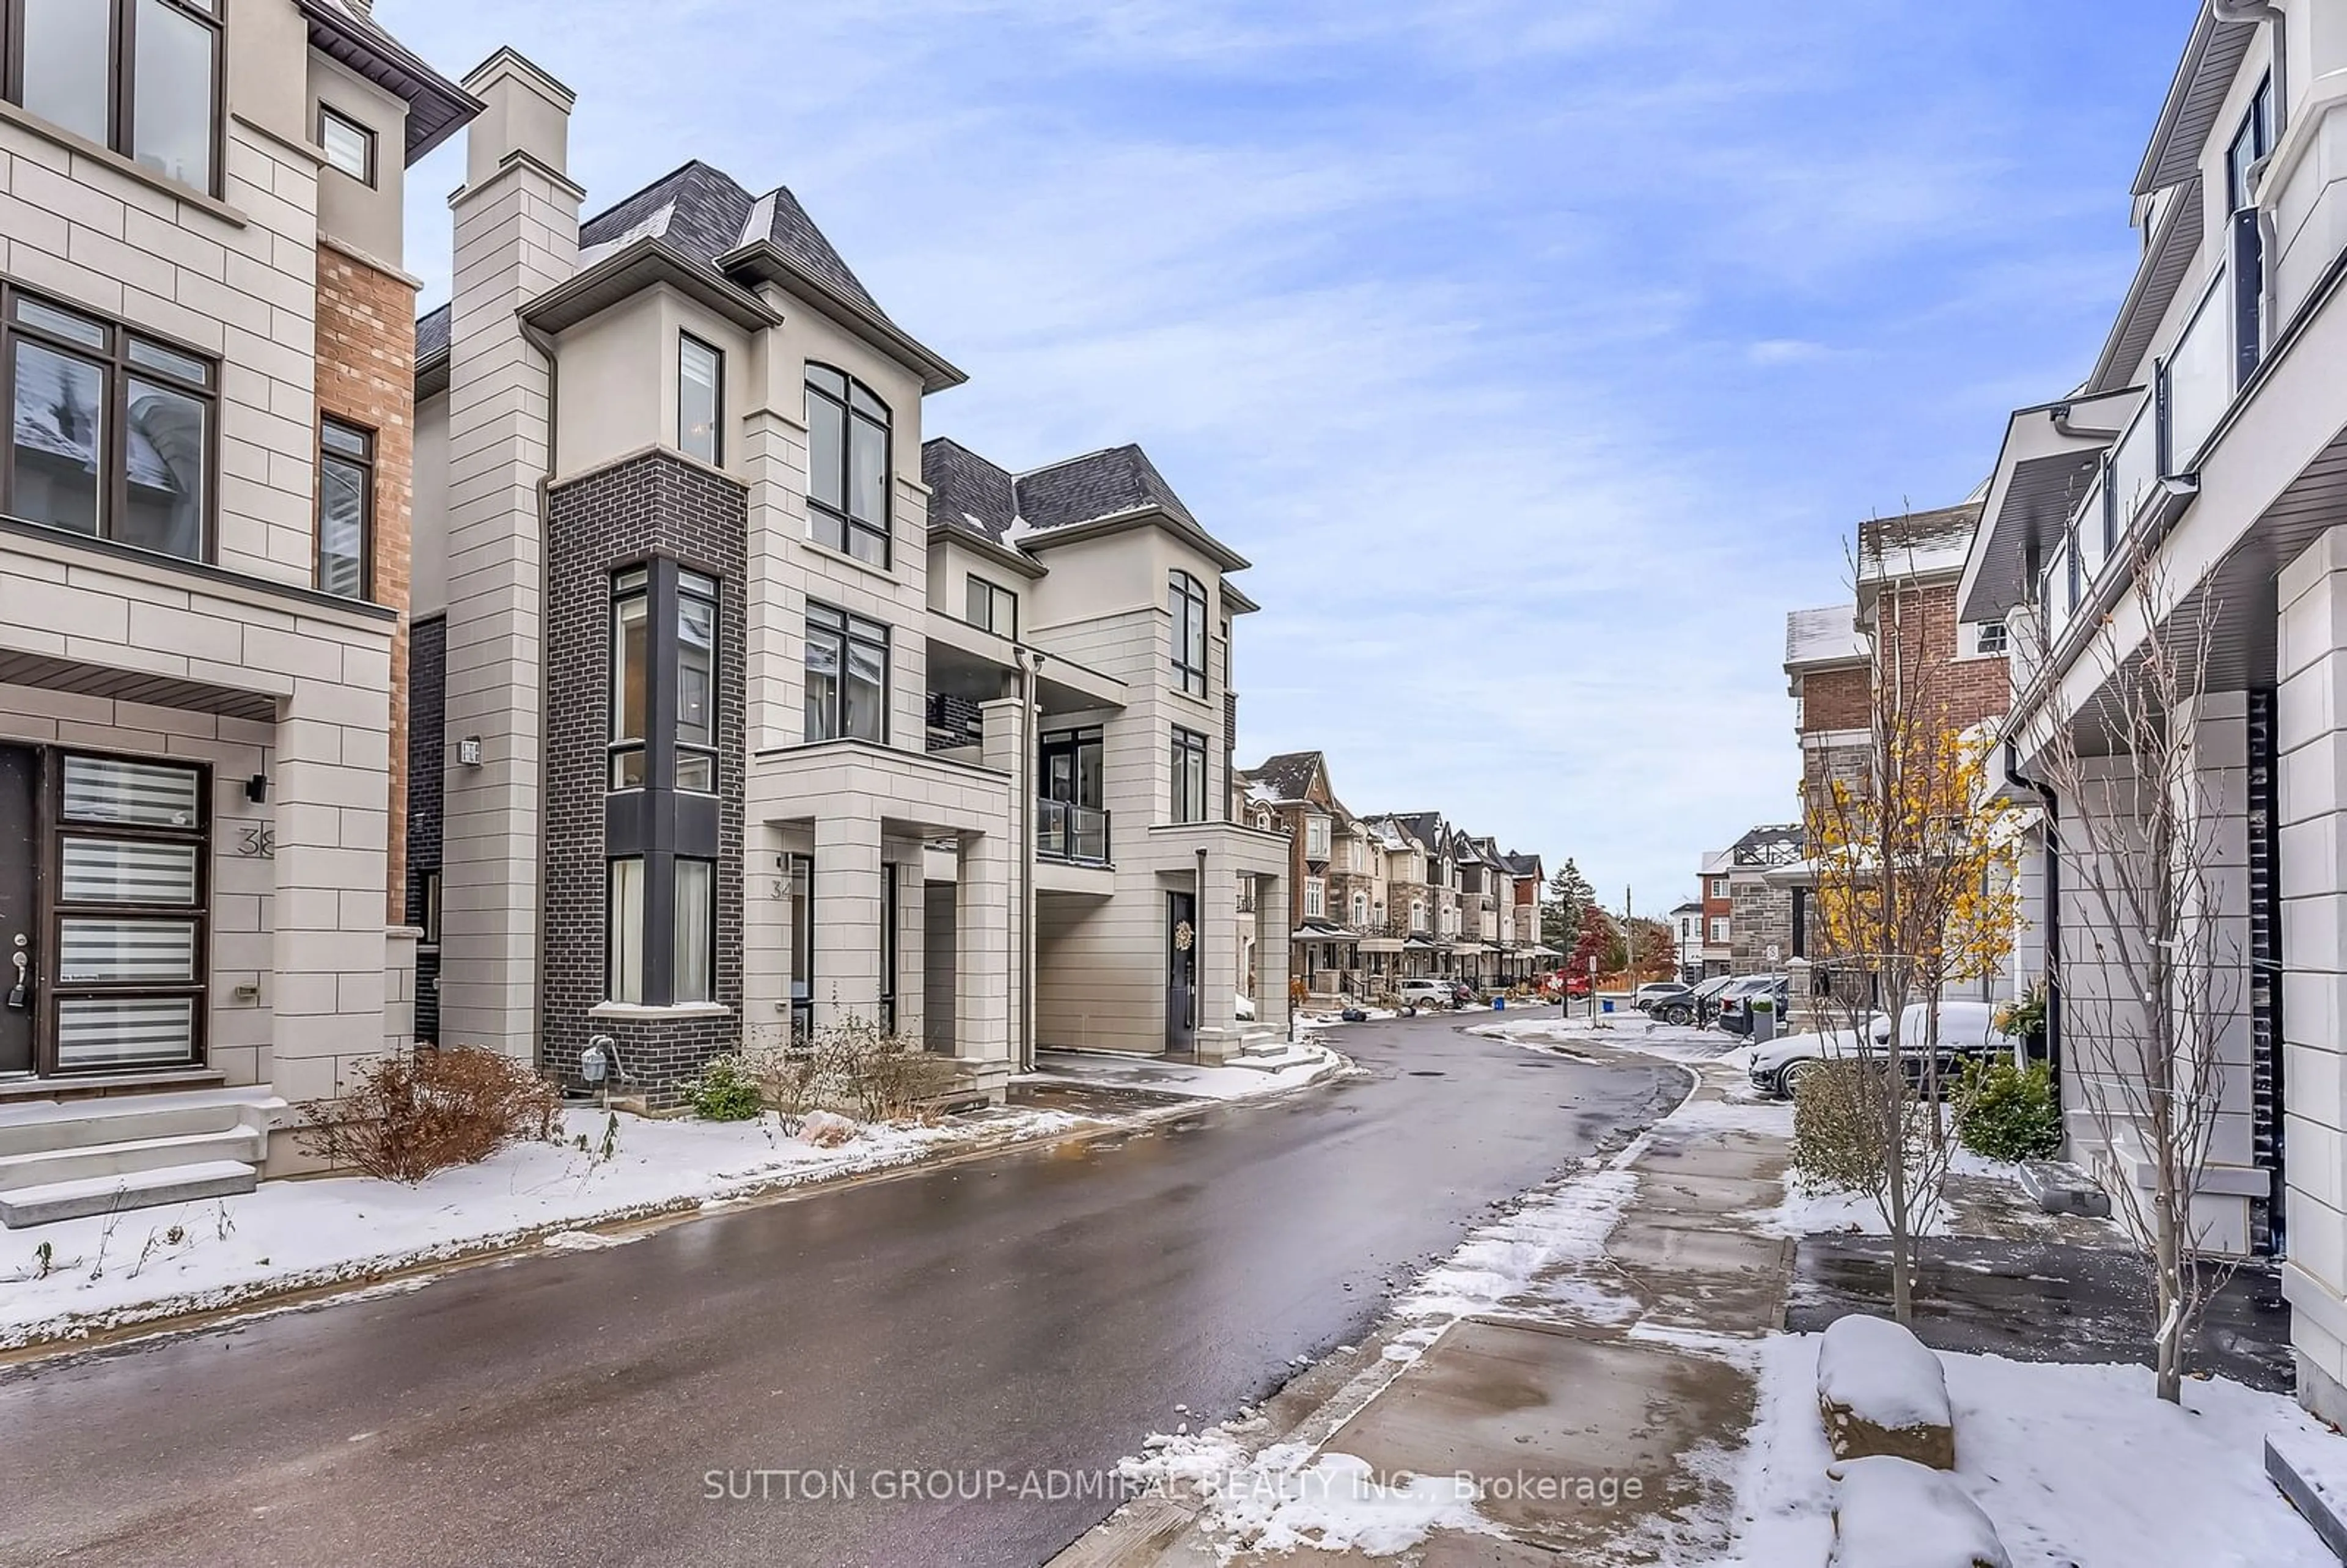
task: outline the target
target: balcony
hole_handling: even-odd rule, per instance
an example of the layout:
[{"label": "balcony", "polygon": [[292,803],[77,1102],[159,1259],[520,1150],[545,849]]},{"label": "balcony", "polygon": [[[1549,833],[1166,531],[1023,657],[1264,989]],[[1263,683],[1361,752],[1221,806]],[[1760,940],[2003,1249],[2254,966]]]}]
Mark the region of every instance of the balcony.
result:
[{"label": "balcony", "polygon": [[1107,809],[1040,797],[1037,802],[1036,852],[1039,858],[1078,865],[1105,866],[1111,863],[1111,814]]}]

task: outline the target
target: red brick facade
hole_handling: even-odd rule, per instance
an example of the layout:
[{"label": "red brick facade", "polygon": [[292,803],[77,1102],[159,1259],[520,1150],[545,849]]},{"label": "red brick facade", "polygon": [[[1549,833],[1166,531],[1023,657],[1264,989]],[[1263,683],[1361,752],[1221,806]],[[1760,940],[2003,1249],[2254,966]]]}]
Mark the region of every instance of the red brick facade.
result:
[{"label": "red brick facade", "polygon": [[316,366],[318,412],[374,432],[372,598],[399,613],[391,655],[387,918],[395,923],[405,918],[405,850],[411,515],[414,440],[415,289],[407,282],[322,241],[318,250]]}]

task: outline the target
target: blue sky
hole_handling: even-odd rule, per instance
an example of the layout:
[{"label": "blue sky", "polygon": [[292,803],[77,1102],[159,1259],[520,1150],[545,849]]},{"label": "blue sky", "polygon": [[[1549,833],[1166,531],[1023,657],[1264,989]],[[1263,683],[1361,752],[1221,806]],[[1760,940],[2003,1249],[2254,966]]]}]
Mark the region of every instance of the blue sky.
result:
[{"label": "blue sky", "polygon": [[[384,22],[453,76],[509,42],[579,91],[570,162],[593,210],[697,155],[758,190],[789,184],[893,317],[970,373],[970,384],[929,401],[925,422],[1017,469],[1120,441],[1140,441],[1206,525],[1255,563],[1240,581],[1266,608],[1240,629],[1241,756],[1318,747],[1353,809],[1436,809],[1512,846],[1576,859],[1606,896],[1652,912],[1692,894],[1697,856],[1756,823],[1790,817],[1798,764],[1780,662],[1784,612],[1840,598],[1843,538],[1866,516],[1960,500],[1989,469],[2009,408],[2056,395],[2085,374],[2135,262],[2126,193],[2196,1],[1465,0],[1400,5],[1368,0],[377,0]],[[413,173],[408,262],[445,299],[448,195],[463,173],[452,145]]]}]

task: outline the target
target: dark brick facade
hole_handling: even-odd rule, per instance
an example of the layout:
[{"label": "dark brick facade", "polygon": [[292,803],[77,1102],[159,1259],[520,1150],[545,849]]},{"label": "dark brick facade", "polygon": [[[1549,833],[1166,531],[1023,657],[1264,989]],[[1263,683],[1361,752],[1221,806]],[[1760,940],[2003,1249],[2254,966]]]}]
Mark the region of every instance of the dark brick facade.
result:
[{"label": "dark brick facade", "polygon": [[[634,1082],[622,1087],[667,1106],[710,1056],[739,1047],[742,999],[745,666],[746,490],[736,483],[666,453],[651,453],[553,488],[548,501],[546,664],[548,672],[544,834],[545,915],[542,1031],[546,1064],[569,1079],[592,1036],[610,1035]],[[591,1018],[590,1009],[607,999],[606,809],[610,671],[610,574],[655,556],[719,579],[719,811],[715,989],[725,1016],[667,1020]]]},{"label": "dark brick facade", "polygon": [[[405,892],[404,919],[408,926],[423,927],[427,920],[426,877],[442,868],[445,776],[445,713],[446,621],[443,616],[415,622],[411,630],[406,673],[410,720],[405,753]],[[426,944],[417,953],[415,1038],[419,1041],[437,1043],[439,955],[436,944]]]}]

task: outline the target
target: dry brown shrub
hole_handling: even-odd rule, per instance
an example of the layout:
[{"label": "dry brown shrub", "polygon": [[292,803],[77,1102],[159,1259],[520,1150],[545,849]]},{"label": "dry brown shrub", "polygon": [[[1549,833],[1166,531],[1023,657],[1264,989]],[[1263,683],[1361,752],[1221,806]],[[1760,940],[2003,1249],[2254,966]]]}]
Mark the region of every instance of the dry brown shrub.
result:
[{"label": "dry brown shrub", "polygon": [[303,1102],[301,1109],[308,1123],[297,1135],[305,1152],[335,1165],[354,1167],[371,1176],[415,1185],[440,1170],[478,1163],[518,1141],[555,1141],[559,1124],[560,1094],[528,1064],[484,1048],[457,1046],[389,1055],[357,1069],[354,1081],[334,1097]]}]

